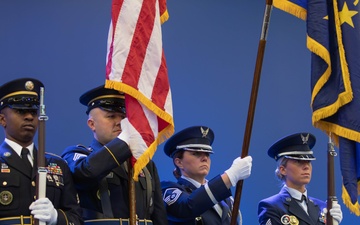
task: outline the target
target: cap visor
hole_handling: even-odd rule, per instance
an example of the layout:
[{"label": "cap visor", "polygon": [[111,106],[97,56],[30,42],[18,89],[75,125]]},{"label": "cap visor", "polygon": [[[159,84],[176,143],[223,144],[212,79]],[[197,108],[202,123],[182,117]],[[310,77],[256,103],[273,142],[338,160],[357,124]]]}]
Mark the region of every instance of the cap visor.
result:
[{"label": "cap visor", "polygon": [[6,105],[10,108],[14,109],[18,109],[31,110],[31,109],[35,110],[39,109],[38,105],[21,104],[12,104],[10,105]]}]

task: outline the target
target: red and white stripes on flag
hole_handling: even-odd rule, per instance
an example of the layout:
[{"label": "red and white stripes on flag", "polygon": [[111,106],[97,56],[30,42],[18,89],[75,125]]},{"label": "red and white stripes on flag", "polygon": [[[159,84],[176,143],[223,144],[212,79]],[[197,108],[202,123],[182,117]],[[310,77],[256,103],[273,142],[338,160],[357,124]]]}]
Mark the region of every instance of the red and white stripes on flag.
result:
[{"label": "red and white stripes on flag", "polygon": [[128,120],[141,135],[144,141],[148,147],[144,154],[138,158],[134,166],[134,180],[138,180],[138,175],[153,156],[158,146],[174,133],[174,128],[171,92],[169,83],[166,63],[162,43],[162,39],[161,24],[168,19],[168,14],[166,6],[166,0],[113,0],[112,5],[112,18],[109,30],[107,54],[105,87],[115,89],[125,93],[125,101]]}]

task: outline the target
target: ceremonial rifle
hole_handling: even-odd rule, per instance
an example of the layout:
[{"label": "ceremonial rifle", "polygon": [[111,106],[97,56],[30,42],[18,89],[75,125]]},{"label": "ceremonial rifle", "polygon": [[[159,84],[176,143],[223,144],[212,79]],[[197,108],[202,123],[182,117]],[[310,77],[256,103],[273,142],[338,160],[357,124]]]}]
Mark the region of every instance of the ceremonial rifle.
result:
[{"label": "ceremonial rifle", "polygon": [[[44,96],[44,87],[40,87],[40,106],[39,113],[38,142],[37,162],[37,166],[36,187],[36,195],[37,199],[44,198],[46,197],[46,179],[47,171],[45,163],[45,121],[49,119],[46,115],[45,111]],[[46,225],[46,223],[38,220],[39,219],[35,219],[35,225]]]},{"label": "ceremonial rifle", "polygon": [[[254,116],[257,97],[258,89],[259,85],[263,59],[265,48],[266,40],[270,19],[271,12],[272,8],[272,0],[266,0],[266,5],[265,9],[261,35],[258,47],[258,50],[254,74],[252,87],[248,112],[244,136],[241,157],[243,158],[248,155],[248,151],[250,140],[253,122]],[[232,211],[231,225],[236,225],[236,219],[238,215],[238,211],[240,203],[241,193],[243,184],[243,180],[239,180],[236,185],[236,190],[234,199],[234,203]]]},{"label": "ceremonial rifle", "polygon": [[327,203],[327,208],[328,210],[326,216],[326,225],[338,225],[337,221],[333,219],[329,212],[332,207],[333,203],[337,203],[337,199],[335,191],[335,184],[334,163],[334,157],[338,155],[337,154],[334,148],[334,144],[331,139],[331,134],[330,132],[329,137],[327,157],[327,190],[328,194]]}]

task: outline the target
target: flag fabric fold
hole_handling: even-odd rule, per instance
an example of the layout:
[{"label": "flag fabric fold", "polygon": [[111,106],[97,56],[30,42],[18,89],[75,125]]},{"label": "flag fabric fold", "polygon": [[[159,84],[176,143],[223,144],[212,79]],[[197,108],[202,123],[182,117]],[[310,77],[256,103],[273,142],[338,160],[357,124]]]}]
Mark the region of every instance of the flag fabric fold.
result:
[{"label": "flag fabric fold", "polygon": [[144,152],[137,160],[134,165],[134,180],[138,181],[138,176],[140,172],[152,158],[158,146],[174,133],[174,128],[171,93],[165,57],[162,44],[162,36],[161,25],[169,18],[166,6],[166,0],[112,0],[111,21],[108,37],[106,65],[106,74],[105,87],[118,90],[125,93],[125,102],[127,118],[132,126],[137,130],[148,147]]},{"label": "flag fabric fold", "polygon": [[360,138],[360,51],[360,36],[359,1],[339,0],[274,0],[274,6],[306,21],[307,27],[307,47],[311,52],[311,93],[312,120],[313,126],[322,130],[329,135],[331,134],[335,137],[334,140],[339,149],[341,171],[343,179],[343,192],[342,197],[345,205],[356,215],[360,216],[360,206],[358,201],[358,197],[360,192],[360,150],[359,146]]}]

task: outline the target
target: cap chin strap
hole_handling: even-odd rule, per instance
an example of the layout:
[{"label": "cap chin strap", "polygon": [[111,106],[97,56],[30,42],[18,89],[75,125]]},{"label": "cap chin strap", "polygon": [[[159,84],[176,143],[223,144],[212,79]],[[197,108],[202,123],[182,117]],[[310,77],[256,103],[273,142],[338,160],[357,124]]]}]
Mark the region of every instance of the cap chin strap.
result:
[{"label": "cap chin strap", "polygon": [[210,145],[202,144],[189,144],[185,145],[180,145],[175,148],[178,149],[183,149],[188,148],[192,149],[191,148],[195,150],[196,149],[212,150],[212,147]]},{"label": "cap chin strap", "polygon": [[[285,158],[298,160],[311,161],[316,160],[316,158],[315,157],[311,158],[310,158],[307,156],[305,157],[301,155],[300,154],[299,157],[295,156],[284,156]],[[301,156],[303,157],[300,158],[300,156]]]},{"label": "cap chin strap", "polygon": [[279,157],[289,155],[310,155],[308,154],[312,155],[313,153],[313,151],[290,151],[288,152],[283,152],[277,155],[277,157]]}]

